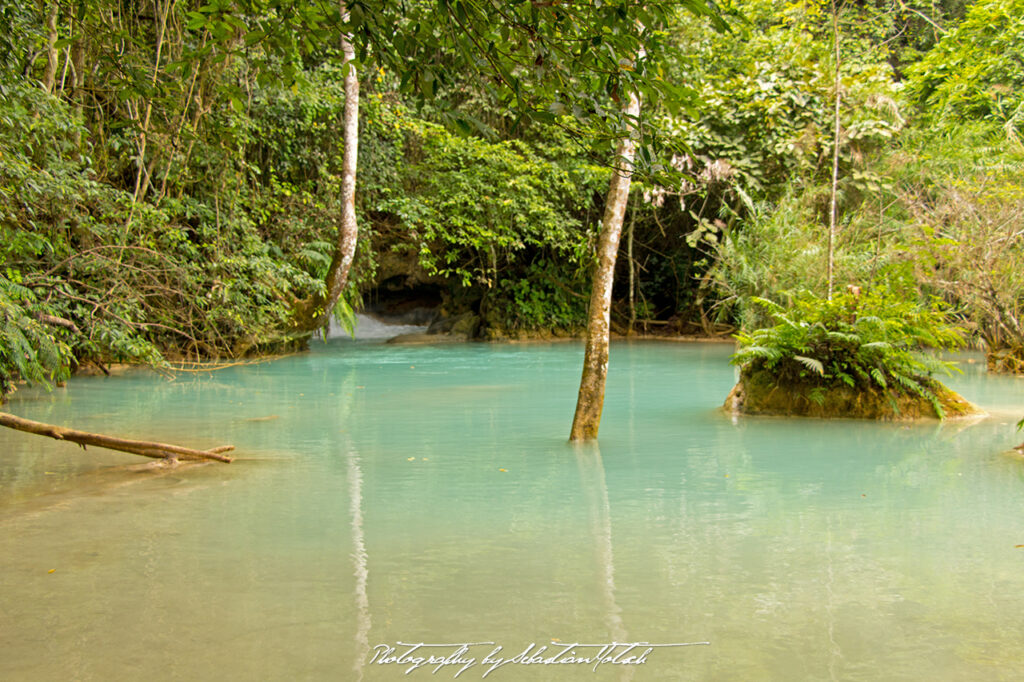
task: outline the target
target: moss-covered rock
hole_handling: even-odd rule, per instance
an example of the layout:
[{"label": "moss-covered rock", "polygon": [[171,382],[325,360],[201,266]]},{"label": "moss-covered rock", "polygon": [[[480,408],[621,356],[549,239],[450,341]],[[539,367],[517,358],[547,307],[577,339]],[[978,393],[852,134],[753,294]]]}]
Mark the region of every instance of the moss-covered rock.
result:
[{"label": "moss-covered rock", "polygon": [[[810,382],[781,382],[778,376],[767,370],[744,368],[738,382],[729,395],[723,407],[735,414],[890,420],[939,419],[931,400],[919,394],[884,389],[874,386],[852,388],[845,385],[823,386]],[[979,410],[958,394],[935,380],[926,380],[930,390],[941,405],[946,419],[982,414]]]}]

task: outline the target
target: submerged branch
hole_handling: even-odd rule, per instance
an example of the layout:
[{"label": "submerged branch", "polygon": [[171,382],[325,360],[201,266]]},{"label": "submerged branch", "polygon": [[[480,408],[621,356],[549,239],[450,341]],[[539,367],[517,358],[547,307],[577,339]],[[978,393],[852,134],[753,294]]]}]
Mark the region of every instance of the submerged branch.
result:
[{"label": "submerged branch", "polygon": [[198,450],[174,445],[148,441],[122,439],[111,436],[75,430],[21,418],[7,413],[0,412],[0,426],[75,443],[84,447],[90,445],[157,459],[214,460],[227,463],[233,461],[231,457],[221,454],[235,449],[230,445],[221,446],[208,450]]}]

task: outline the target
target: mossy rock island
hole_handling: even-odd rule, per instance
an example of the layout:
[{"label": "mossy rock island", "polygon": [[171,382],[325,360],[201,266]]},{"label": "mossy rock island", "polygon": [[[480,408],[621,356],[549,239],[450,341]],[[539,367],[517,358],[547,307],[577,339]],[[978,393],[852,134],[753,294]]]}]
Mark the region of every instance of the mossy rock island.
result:
[{"label": "mossy rock island", "polygon": [[[876,385],[868,385],[851,387],[845,384],[825,385],[811,381],[792,381],[766,369],[744,368],[737,383],[725,401],[724,408],[732,414],[866,419],[887,421],[970,417],[982,414],[974,405],[935,379],[925,378],[919,380],[925,389],[934,397],[891,387],[884,389]],[[936,402],[941,408],[941,413],[936,410]]]},{"label": "mossy rock island", "polygon": [[725,409],[737,414],[892,420],[961,418],[983,413],[935,378],[936,374],[949,376],[958,370],[954,363],[937,356],[935,351],[954,351],[964,344],[962,330],[952,324],[944,303],[937,298],[924,305],[901,281],[885,281],[867,290],[853,285],[826,300],[806,291],[793,296],[786,307],[765,299],[753,298],[774,324],[735,335],[740,346],[730,362],[740,367],[739,381],[725,401]]}]

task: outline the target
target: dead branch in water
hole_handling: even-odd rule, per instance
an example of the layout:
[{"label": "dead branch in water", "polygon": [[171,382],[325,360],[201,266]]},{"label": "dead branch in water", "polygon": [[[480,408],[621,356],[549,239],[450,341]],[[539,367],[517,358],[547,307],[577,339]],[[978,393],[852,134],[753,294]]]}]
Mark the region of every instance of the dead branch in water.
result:
[{"label": "dead branch in water", "polygon": [[198,450],[174,445],[148,441],[123,439],[106,435],[75,430],[21,418],[7,413],[0,412],[0,425],[24,432],[45,436],[78,444],[84,448],[90,445],[157,459],[178,460],[213,460],[229,463],[234,459],[220,453],[229,452],[235,448],[230,445],[221,446],[207,450]]},{"label": "dead branch in water", "polygon": [[292,356],[299,353],[286,353],[275,355],[230,361],[214,361],[198,362],[180,361],[168,363],[167,368],[170,372],[197,373],[207,373],[235,367],[261,364]]}]

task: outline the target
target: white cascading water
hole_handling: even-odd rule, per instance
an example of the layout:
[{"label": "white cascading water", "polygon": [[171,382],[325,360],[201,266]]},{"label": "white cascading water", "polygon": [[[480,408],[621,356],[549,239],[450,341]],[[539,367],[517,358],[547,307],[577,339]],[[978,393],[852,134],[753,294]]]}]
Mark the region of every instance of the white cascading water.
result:
[{"label": "white cascading water", "polygon": [[[392,324],[372,316],[356,313],[355,340],[386,340],[404,334],[425,332],[428,326],[397,324]],[[336,320],[331,319],[327,338],[351,338]]]}]

